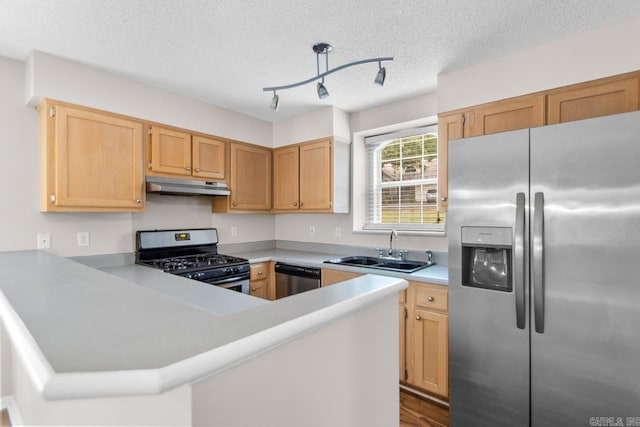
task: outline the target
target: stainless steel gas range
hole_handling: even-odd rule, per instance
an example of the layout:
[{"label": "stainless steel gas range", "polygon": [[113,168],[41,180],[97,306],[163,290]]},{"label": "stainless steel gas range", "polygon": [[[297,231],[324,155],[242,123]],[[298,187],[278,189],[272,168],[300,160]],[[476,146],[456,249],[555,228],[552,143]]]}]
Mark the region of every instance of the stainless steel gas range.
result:
[{"label": "stainless steel gas range", "polygon": [[244,293],[249,293],[250,264],[246,259],[220,254],[217,247],[218,241],[217,228],[205,228],[203,229],[156,230],[144,230],[136,232],[136,263],[163,270],[168,273],[203,282],[213,285]]}]

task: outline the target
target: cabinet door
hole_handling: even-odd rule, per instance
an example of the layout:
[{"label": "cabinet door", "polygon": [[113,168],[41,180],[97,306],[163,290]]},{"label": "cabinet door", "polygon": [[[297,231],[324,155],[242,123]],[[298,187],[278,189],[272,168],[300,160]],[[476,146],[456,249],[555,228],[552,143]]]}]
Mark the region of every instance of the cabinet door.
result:
[{"label": "cabinet door", "polygon": [[409,377],[408,382],[426,391],[447,397],[448,393],[448,318],[446,314],[426,310],[414,307],[412,311],[412,318],[409,319],[411,330],[409,338],[411,342],[408,359],[409,367]]},{"label": "cabinet door", "polygon": [[230,166],[231,170],[230,189],[231,210],[264,211],[269,211],[271,207],[271,149],[237,143],[231,143],[230,149],[231,159]]},{"label": "cabinet door", "polygon": [[54,107],[45,106],[41,114],[48,114],[48,120],[53,120],[54,134],[44,135],[46,148],[42,154],[44,164],[48,165],[45,169],[48,205],[44,206],[44,210],[111,211],[136,211],[144,209],[143,147],[142,124],[134,121],[93,111],[58,105]]},{"label": "cabinet door", "polygon": [[252,280],[250,284],[250,295],[264,299],[268,299],[268,280]]},{"label": "cabinet door", "polygon": [[210,138],[194,135],[192,138],[192,154],[193,176],[197,177],[215,179],[225,179],[225,152],[226,142]]},{"label": "cabinet door", "polygon": [[448,141],[450,140],[462,138],[464,135],[463,131],[464,127],[464,116],[462,113],[450,114],[452,115],[440,116],[438,119],[438,190],[439,194],[438,199],[438,211],[446,211],[448,207]]},{"label": "cabinet door", "polygon": [[354,278],[361,276],[361,274],[338,270],[327,269],[323,269],[321,275],[321,286],[327,286],[331,285]]},{"label": "cabinet door", "polygon": [[299,202],[299,168],[298,145],[276,148],[273,153],[274,180],[273,193],[273,207],[275,211],[297,211]]},{"label": "cabinet door", "polygon": [[539,95],[530,95],[489,103],[476,107],[469,115],[469,134],[464,136],[473,136],[482,135],[540,126],[544,125],[545,119],[545,96],[541,94]]},{"label": "cabinet door", "polygon": [[325,139],[320,141],[309,143],[301,144],[299,148],[300,166],[300,178],[299,182],[300,202],[300,209],[304,211],[327,212],[331,212],[332,208],[333,184],[332,156],[331,143],[331,139]]},{"label": "cabinet door", "polygon": [[191,143],[191,135],[187,133],[177,131],[163,128],[158,126],[153,126],[151,136],[151,171],[159,173],[190,176],[192,168]]},{"label": "cabinet door", "polygon": [[590,83],[556,90],[551,92],[547,97],[548,109],[547,124],[553,124],[637,110],[639,106],[639,78],[632,78],[599,84]]}]

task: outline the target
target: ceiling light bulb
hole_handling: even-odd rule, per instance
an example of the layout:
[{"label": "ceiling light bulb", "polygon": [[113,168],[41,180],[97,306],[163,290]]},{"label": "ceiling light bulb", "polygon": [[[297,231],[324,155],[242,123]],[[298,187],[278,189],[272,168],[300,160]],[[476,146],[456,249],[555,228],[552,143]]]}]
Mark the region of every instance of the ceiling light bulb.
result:
[{"label": "ceiling light bulb", "polygon": [[274,90],[274,95],[271,102],[270,107],[272,109],[277,112],[279,107],[279,97]]},{"label": "ceiling light bulb", "polygon": [[379,62],[379,70],[375,78],[374,83],[383,86],[386,76],[386,71],[385,67],[381,67]]},{"label": "ceiling light bulb", "polygon": [[317,87],[317,92],[320,99],[323,99],[329,96],[329,92],[328,91],[324,85],[323,82],[318,82]]}]

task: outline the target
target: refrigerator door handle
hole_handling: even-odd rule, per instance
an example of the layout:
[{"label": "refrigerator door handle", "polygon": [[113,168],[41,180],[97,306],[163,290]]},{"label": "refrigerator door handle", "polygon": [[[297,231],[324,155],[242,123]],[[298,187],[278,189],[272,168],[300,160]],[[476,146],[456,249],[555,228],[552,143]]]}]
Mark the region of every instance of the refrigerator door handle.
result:
[{"label": "refrigerator door handle", "polygon": [[532,271],[534,308],[535,331],[539,333],[544,333],[544,194],[541,192],[535,193],[534,204],[534,218],[532,244]]},{"label": "refrigerator door handle", "polygon": [[514,241],[514,272],[513,283],[515,291],[516,313],[516,324],[519,329],[525,329],[525,284],[524,251],[525,221],[525,193],[517,193],[516,198],[516,211]]}]

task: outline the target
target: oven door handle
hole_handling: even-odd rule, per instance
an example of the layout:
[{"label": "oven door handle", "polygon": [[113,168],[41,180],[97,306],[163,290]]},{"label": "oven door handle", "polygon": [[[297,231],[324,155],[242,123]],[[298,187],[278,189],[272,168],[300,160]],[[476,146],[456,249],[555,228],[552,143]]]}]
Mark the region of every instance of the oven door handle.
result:
[{"label": "oven door handle", "polygon": [[222,285],[228,283],[236,282],[244,280],[249,280],[250,276],[249,274],[245,274],[237,276],[231,277],[230,277],[217,280],[211,280],[207,281],[207,283],[213,285],[218,285],[216,286]]}]

